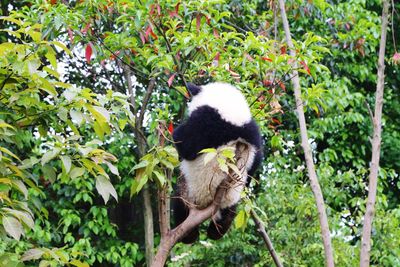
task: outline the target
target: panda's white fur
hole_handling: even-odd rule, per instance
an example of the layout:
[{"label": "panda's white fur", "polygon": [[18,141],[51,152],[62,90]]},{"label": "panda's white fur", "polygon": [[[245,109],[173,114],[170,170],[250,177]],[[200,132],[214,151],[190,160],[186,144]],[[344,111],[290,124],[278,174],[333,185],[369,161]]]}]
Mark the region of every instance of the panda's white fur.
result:
[{"label": "panda's white fur", "polygon": [[[219,167],[216,157],[205,165],[204,159],[207,154],[201,154],[196,159],[191,161],[186,160],[182,160],[180,168],[186,180],[187,190],[187,200],[201,209],[210,205],[214,198],[217,189],[220,184],[227,176]],[[242,175],[239,180],[234,182],[231,187],[226,193],[221,201],[220,207],[225,208],[229,207],[239,202],[241,193],[242,192],[247,180],[247,170]],[[253,163],[256,152],[255,146],[248,144],[250,150],[246,166],[248,170]],[[221,146],[216,150],[222,151],[221,150],[227,147],[235,147],[235,143],[238,141],[245,142],[244,140],[239,139],[229,142],[227,145]]]},{"label": "panda's white fur", "polygon": [[[192,100],[188,105],[189,115],[199,107],[206,105],[216,109],[224,120],[236,126],[240,127],[251,121],[251,112],[245,98],[238,89],[229,84],[223,83],[211,83],[201,87],[200,93],[194,96]],[[204,160],[206,154],[202,154],[193,160],[182,160],[180,168],[186,180],[188,193],[187,197],[190,202],[194,204],[199,208],[204,208],[211,204],[217,189],[221,182],[226,178],[226,174],[219,167],[216,157],[205,165]],[[247,172],[244,172],[240,180],[235,182],[225,195],[221,202],[221,208],[226,208],[235,204],[240,200],[240,196],[247,181]],[[249,157],[246,166],[248,170],[252,165],[257,151],[255,147],[241,139],[231,140],[228,144],[217,147],[218,151],[228,146],[235,147],[236,142],[239,141],[247,143],[249,148]]]},{"label": "panda's white fur", "polygon": [[251,120],[251,114],[250,109],[247,103],[245,98],[238,89],[229,84],[216,82],[218,83],[212,83],[202,86],[202,90],[198,95],[194,96],[192,100],[188,105],[189,115],[197,108],[206,105],[216,109],[223,119],[232,124],[238,126],[242,126],[247,123]]}]

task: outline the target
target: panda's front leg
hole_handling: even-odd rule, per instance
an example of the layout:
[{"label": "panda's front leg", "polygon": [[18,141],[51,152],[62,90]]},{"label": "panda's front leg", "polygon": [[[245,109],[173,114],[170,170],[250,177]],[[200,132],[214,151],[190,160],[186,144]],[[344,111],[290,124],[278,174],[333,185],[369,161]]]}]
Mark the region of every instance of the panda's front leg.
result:
[{"label": "panda's front leg", "polygon": [[233,206],[222,209],[221,208],[216,216],[216,218],[211,219],[209,226],[207,230],[207,236],[213,240],[217,240],[221,238],[229,229],[236,215],[236,212],[237,204],[234,204]]}]

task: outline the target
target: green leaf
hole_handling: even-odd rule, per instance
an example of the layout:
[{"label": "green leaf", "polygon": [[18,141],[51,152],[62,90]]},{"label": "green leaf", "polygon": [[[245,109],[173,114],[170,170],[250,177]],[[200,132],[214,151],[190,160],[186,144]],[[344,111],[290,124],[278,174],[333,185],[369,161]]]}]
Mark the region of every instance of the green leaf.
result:
[{"label": "green leaf", "polygon": [[81,261],[74,259],[76,260],[71,260],[73,261],[69,262],[70,264],[75,266],[78,267],[89,267],[89,264],[85,262],[81,262]]},{"label": "green leaf", "polygon": [[78,125],[82,125],[81,124],[84,120],[83,114],[79,111],[72,109],[70,110],[70,114],[72,121],[76,122]]},{"label": "green leaf", "polygon": [[6,148],[2,147],[0,147],[0,151],[1,151],[13,157],[19,161],[22,161],[17,156]]},{"label": "green leaf", "polygon": [[160,186],[163,186],[165,183],[166,179],[164,175],[164,174],[161,173],[157,171],[153,171],[153,173],[154,173],[157,180]]},{"label": "green leaf", "polygon": [[61,149],[62,148],[53,148],[55,149],[46,152],[43,156],[41,160],[41,162],[42,166],[46,164],[48,162],[54,158],[60,153]]},{"label": "green leaf", "polygon": [[13,182],[12,183],[14,187],[24,195],[25,199],[29,198],[28,197],[28,190],[25,185],[21,180],[15,179],[11,181]]},{"label": "green leaf", "polygon": [[278,135],[274,135],[271,139],[271,145],[273,148],[277,148],[277,149],[281,148],[281,145],[282,137]]},{"label": "green leaf", "polygon": [[227,158],[232,159],[234,158],[235,154],[234,148],[230,147],[226,147],[228,148],[224,148],[221,152],[221,155]]},{"label": "green leaf", "polygon": [[69,173],[72,164],[71,159],[69,156],[64,155],[59,157],[61,158],[61,159],[64,167],[66,171],[66,173]]},{"label": "green leaf", "polygon": [[112,173],[118,176],[119,176],[119,172],[117,167],[111,163],[107,161],[105,161],[106,164],[109,168]]},{"label": "green leaf", "polygon": [[56,173],[53,167],[49,164],[44,164],[46,165],[42,166],[42,170],[44,178],[48,180],[52,183],[54,183],[57,177]]},{"label": "green leaf", "polygon": [[106,177],[102,175],[98,175],[96,178],[96,188],[99,193],[103,198],[105,203],[107,203],[109,199],[109,196],[112,195],[118,202],[118,197],[116,192],[113,186],[110,182]]},{"label": "green leaf", "polygon": [[81,176],[85,173],[85,169],[80,167],[73,167],[70,173],[69,174],[71,179],[74,179]]},{"label": "green leaf", "polygon": [[135,165],[130,171],[131,172],[137,169],[140,169],[145,167],[149,165],[149,162],[147,160],[143,160],[145,161],[142,161]]},{"label": "green leaf", "polygon": [[198,153],[217,153],[217,150],[214,148],[207,148],[202,150]]},{"label": "green leaf", "polygon": [[245,222],[246,214],[244,210],[240,210],[238,214],[235,219],[235,228],[237,229],[242,228],[245,224]]},{"label": "green leaf", "polygon": [[69,55],[72,56],[72,52],[62,43],[58,41],[50,41],[52,42],[48,42],[57,46],[63,50]]},{"label": "green leaf", "polygon": [[7,208],[3,208],[3,210],[17,218],[25,224],[25,225],[31,229],[33,229],[34,225],[34,221],[32,215],[28,212],[12,209]]},{"label": "green leaf", "polygon": [[23,254],[21,258],[22,261],[24,261],[40,259],[44,252],[42,249],[36,248],[32,248],[34,249],[30,249]]},{"label": "green leaf", "polygon": [[142,176],[141,179],[137,180],[137,179],[134,180],[131,187],[131,191],[130,193],[131,197],[135,194],[140,192],[140,191],[143,187],[148,181],[148,177],[146,174]]},{"label": "green leaf", "polygon": [[2,220],[3,226],[5,230],[10,236],[19,241],[20,238],[24,231],[21,223],[14,217],[5,215]]}]

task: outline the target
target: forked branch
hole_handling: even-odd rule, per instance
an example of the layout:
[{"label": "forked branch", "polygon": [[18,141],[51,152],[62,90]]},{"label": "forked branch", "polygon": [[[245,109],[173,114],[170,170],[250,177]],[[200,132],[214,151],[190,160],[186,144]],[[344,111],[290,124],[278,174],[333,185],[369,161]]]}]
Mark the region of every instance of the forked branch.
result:
[{"label": "forked branch", "polygon": [[[190,208],[189,215],[185,221],[175,228],[171,230],[167,230],[170,226],[160,225],[160,229],[163,229],[160,244],[157,253],[151,266],[154,267],[160,267],[164,265],[171,250],[175,244],[195,227],[213,216],[219,209],[221,201],[225,194],[231,182],[238,179],[238,175],[235,171],[230,171],[229,175],[220,185],[215,196],[212,204],[206,208],[201,210],[194,208]],[[249,152],[248,145],[237,141],[235,151],[237,167],[241,172],[245,169],[247,160],[249,156]],[[164,221],[165,224],[165,220],[160,220],[160,222]]]}]

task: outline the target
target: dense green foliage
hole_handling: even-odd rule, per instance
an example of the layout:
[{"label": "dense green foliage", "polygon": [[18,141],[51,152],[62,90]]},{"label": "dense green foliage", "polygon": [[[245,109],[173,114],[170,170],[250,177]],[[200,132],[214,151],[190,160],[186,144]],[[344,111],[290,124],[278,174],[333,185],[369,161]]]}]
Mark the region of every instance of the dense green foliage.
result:
[{"label": "dense green foliage", "polygon": [[[381,8],[379,1],[287,1],[287,10],[296,48],[296,57],[291,57],[287,51],[278,13],[274,14],[274,1],[192,1],[27,0],[16,3],[1,0],[0,72],[0,266],[140,266],[144,264],[143,198],[137,197],[145,184],[151,191],[156,244],[159,240],[157,220],[157,189],[166,185],[171,191],[179,175],[177,156],[170,139],[170,129],[184,118],[187,93],[185,87],[187,81],[203,84],[209,81],[223,81],[235,84],[246,96],[265,139],[265,159],[258,182],[253,182],[232,229],[221,241],[209,241],[202,234],[201,241],[190,246],[179,244],[175,247],[168,266],[268,266],[274,264],[249,215],[253,208],[263,221],[277,251],[285,266],[324,266],[323,249],[314,197],[310,189],[301,148],[294,99],[290,84],[291,62],[298,61],[309,132],[318,174],[326,203],[337,267],[358,265],[361,227],[365,208],[371,148],[369,140],[372,127],[368,109],[374,102]],[[400,266],[400,126],[397,119],[400,114],[398,62],[394,57],[400,33],[393,27],[388,36],[382,151],[376,216],[373,229],[372,264],[376,266]],[[400,17],[395,15],[389,19],[393,25],[400,24]]]}]

